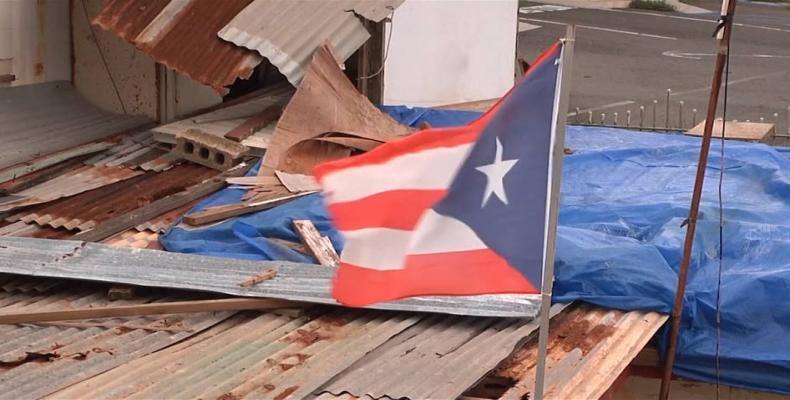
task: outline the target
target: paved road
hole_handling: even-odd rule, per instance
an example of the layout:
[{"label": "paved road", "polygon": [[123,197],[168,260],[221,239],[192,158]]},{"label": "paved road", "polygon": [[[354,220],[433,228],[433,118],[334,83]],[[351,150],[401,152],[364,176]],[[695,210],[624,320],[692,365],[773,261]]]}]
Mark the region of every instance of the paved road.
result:
[{"label": "paved road", "polygon": [[[685,101],[683,128],[691,126],[691,109],[698,109],[697,121],[703,119],[713,67],[716,42],[711,37],[719,11],[698,15],[689,15],[632,10],[565,9],[520,14],[520,22],[540,27],[519,33],[518,56],[530,61],[564,32],[564,23],[578,24],[571,109],[580,108],[582,112],[577,121],[587,121],[586,110],[592,110],[596,124],[601,120],[601,113],[606,113],[606,123],[613,124],[613,112],[619,112],[619,124],[624,124],[626,110],[632,110],[632,124],[638,124],[639,105],[646,107],[645,126],[653,125],[653,99],[659,100],[656,116],[657,125],[663,127],[666,120],[666,94],[669,87],[672,91],[670,102],[670,127],[679,126],[679,101]],[[736,18],[741,25],[734,29],[730,75],[728,119],[759,121],[762,116],[768,121],[774,121],[773,113],[779,113],[778,132],[788,132],[788,115],[790,104],[790,8],[739,3]],[[719,6],[717,1],[699,0],[693,4],[712,10]]]}]

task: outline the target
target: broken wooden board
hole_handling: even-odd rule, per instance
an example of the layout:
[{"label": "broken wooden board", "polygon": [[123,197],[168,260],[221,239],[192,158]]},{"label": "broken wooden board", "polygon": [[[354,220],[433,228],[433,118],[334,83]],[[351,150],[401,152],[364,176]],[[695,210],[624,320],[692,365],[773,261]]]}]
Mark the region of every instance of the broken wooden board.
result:
[{"label": "broken wooden board", "polygon": [[305,304],[284,300],[272,299],[232,298],[226,299],[200,300],[113,306],[77,308],[69,308],[58,310],[41,311],[0,314],[0,324],[13,324],[87,319],[169,314],[204,312],[254,310],[264,310],[282,308],[296,308],[305,306]]},{"label": "broken wooden board", "polygon": [[324,45],[317,49],[302,81],[293,97],[286,107],[274,131],[259,175],[272,175],[274,169],[295,173],[309,174],[313,166],[323,158],[317,157],[309,162],[302,162],[293,158],[284,157],[287,150],[295,144],[321,135],[328,132],[356,132],[363,138],[381,142],[387,142],[411,133],[412,129],[400,124],[377,108],[364,96],[357,91],[353,84],[344,74],[328,46]]},{"label": "broken wooden board", "polygon": [[[732,139],[772,144],[775,134],[775,124],[750,122],[728,121],[724,125],[721,119],[715,119],[713,126],[713,138],[721,138],[722,127],[724,128],[725,139]],[[686,132],[686,134],[694,136],[702,136],[704,132],[705,119],[697,125]]]},{"label": "broken wooden board", "polygon": [[295,230],[300,237],[303,243],[310,252],[321,265],[335,267],[340,263],[340,259],[328,237],[322,236],[310,220],[294,220],[293,225]]},{"label": "broken wooden board", "polygon": [[272,268],[264,270],[260,273],[250,277],[244,281],[239,284],[240,287],[246,288],[251,287],[257,284],[270,279],[274,278],[277,274],[277,270]]},{"label": "broken wooden board", "polygon": [[256,202],[231,204],[212,207],[196,212],[184,216],[183,222],[189,225],[198,226],[227,219],[233,217],[259,211],[270,209],[288,202],[302,196],[311,193],[309,192],[300,193],[282,196]]},{"label": "broken wooden board", "polygon": [[224,134],[224,138],[237,142],[241,142],[251,136],[257,131],[275,121],[279,118],[283,110],[282,106],[278,105],[272,105],[263,110],[262,112],[248,119],[243,123]]},{"label": "broken wooden board", "polygon": [[[156,250],[115,247],[103,244],[74,241],[11,237],[0,237],[0,272],[21,275],[72,279],[133,285],[213,292],[236,296],[273,298],[336,305],[330,291],[336,269],[331,267],[319,267],[315,265],[281,261],[244,260],[175,253]],[[486,295],[481,296],[438,296],[413,298],[373,305],[368,308],[405,311],[432,312],[462,315],[528,318],[538,313],[539,295]],[[267,268],[276,268],[278,272],[274,278],[248,288],[239,288],[239,283]]]}]

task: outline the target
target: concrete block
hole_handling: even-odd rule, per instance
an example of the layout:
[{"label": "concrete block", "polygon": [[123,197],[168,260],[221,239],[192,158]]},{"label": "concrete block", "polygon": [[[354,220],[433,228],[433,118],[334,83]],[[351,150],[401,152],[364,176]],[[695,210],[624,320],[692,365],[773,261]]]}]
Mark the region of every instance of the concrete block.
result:
[{"label": "concrete block", "polygon": [[248,147],[236,142],[195,129],[190,129],[177,136],[176,141],[176,146],[172,151],[183,158],[205,166],[223,171],[227,170],[238,164],[241,160],[249,151]]}]

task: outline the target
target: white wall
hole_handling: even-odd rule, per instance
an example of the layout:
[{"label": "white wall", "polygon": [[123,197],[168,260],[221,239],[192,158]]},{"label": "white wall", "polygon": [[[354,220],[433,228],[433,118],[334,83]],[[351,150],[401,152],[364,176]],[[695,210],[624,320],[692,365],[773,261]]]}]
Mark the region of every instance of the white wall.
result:
[{"label": "white wall", "polygon": [[404,104],[416,106],[431,106],[489,99],[502,96],[514,84],[518,0],[406,0],[394,13],[392,24],[387,26],[385,41],[391,28],[392,34],[384,70],[384,104]]},{"label": "white wall", "polygon": [[69,80],[71,75],[70,62],[69,21],[68,1],[56,0],[0,0],[0,74],[14,74],[16,78],[12,85],[18,85],[58,80]]}]

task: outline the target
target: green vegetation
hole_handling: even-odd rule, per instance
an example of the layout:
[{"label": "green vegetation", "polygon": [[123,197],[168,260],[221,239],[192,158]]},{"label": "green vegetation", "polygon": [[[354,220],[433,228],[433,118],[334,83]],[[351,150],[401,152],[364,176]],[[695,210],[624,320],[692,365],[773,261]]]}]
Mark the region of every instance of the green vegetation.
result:
[{"label": "green vegetation", "polygon": [[630,8],[647,10],[658,11],[675,11],[675,7],[672,5],[667,3],[663,0],[631,0],[629,7]]}]

